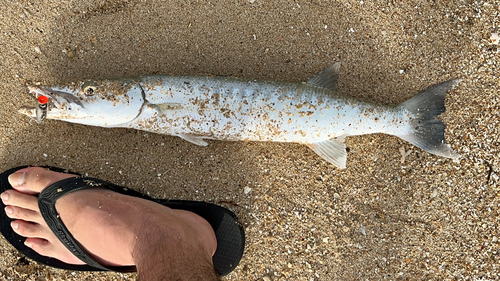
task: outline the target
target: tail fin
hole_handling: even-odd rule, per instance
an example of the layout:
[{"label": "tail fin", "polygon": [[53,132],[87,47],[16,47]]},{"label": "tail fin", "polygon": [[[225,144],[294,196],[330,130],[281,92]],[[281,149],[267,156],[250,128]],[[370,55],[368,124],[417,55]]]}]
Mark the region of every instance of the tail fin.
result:
[{"label": "tail fin", "polygon": [[457,159],[461,156],[454,151],[446,142],[444,137],[445,129],[445,125],[440,121],[435,118],[445,111],[445,99],[447,92],[455,87],[461,80],[457,79],[450,80],[431,86],[414,97],[402,103],[401,106],[413,113],[414,117],[411,124],[414,130],[409,134],[397,136],[430,153],[448,158]]}]

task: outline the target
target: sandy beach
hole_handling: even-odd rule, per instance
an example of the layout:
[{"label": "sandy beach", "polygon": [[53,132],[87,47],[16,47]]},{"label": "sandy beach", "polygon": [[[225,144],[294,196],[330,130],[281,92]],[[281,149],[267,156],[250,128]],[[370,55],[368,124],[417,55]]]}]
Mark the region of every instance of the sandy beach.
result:
[{"label": "sandy beach", "polygon": [[[500,33],[500,1],[330,1],[322,0],[300,1],[277,0],[213,1],[182,0],[0,1],[0,115],[0,167],[2,171],[21,165],[51,165],[65,168],[132,188],[155,197],[207,201],[228,207],[240,217],[247,235],[245,255],[236,270],[221,280],[498,280],[500,276],[500,139],[500,50],[493,34]],[[101,79],[148,75],[212,75],[295,82],[303,81],[335,62],[342,62],[339,92],[365,100],[388,105],[403,102],[429,86],[453,78],[462,78],[462,82],[448,94],[445,113],[440,117],[446,125],[446,139],[462,157],[457,162],[429,154],[396,137],[378,134],[345,138],[349,150],[346,170],[339,170],[319,157],[306,146],[286,143],[233,142],[211,141],[208,147],[199,147],[176,137],[123,129],[108,129],[47,120],[41,124],[17,112],[21,106],[35,106],[35,99],[29,95],[27,85],[58,85],[88,79]],[[24,258],[5,239],[0,238],[0,280],[136,280],[136,274],[72,272],[50,268]]]}]

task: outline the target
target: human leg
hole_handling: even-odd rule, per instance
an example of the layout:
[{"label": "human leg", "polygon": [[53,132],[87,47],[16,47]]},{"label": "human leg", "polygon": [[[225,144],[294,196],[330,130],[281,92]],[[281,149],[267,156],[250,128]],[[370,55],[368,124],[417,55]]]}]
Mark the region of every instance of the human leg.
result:
[{"label": "human leg", "polygon": [[[211,264],[211,257],[215,251],[216,244],[212,228],[204,219],[191,212],[171,209],[147,200],[123,195],[102,188],[91,188],[66,195],[57,200],[56,207],[63,222],[78,241],[97,261],[108,266],[136,264],[141,275],[145,270],[140,268],[149,268],[146,272],[150,273],[158,269],[172,273],[173,269],[168,269],[169,262],[174,265],[181,257],[186,261],[181,264],[187,264],[198,268],[198,264],[203,268]],[[36,195],[52,183],[72,175],[56,173],[40,168],[29,168],[16,172],[8,178],[14,188],[3,193],[2,200],[6,207],[6,215],[13,219],[12,225],[15,232],[27,238],[26,243],[34,250],[43,255],[55,257],[69,263],[77,264],[82,262],[75,260],[55,236],[42,219],[38,209]],[[161,255],[167,262],[157,262]],[[156,257],[148,263],[148,257]],[[176,264],[175,269],[181,268]]]}]

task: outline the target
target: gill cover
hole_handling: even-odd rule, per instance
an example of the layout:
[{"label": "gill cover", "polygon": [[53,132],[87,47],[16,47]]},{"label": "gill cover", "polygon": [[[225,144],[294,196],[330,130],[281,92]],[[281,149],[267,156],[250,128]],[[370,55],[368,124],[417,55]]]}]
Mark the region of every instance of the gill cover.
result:
[{"label": "gill cover", "polygon": [[144,103],[144,99],[142,89],[138,83],[130,80],[106,80],[102,81],[88,81],[75,83],[68,86],[56,87],[41,87],[31,91],[39,95],[43,95],[49,97],[49,107],[46,118],[59,120],[87,125],[106,127],[113,127],[123,123],[130,122],[138,116]]}]

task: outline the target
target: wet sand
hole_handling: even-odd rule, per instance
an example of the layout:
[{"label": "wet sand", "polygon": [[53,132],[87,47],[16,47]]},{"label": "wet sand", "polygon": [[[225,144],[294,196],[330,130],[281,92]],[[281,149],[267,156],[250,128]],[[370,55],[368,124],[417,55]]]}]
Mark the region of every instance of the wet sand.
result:
[{"label": "wet sand", "polygon": [[[209,201],[226,206],[237,213],[246,228],[247,242],[244,257],[239,267],[223,280],[382,280],[495,280],[500,269],[499,235],[500,175],[500,107],[499,48],[490,39],[492,33],[500,33],[500,1],[401,1],[391,4],[381,1],[235,1],[133,1],[2,1],[0,19],[0,94],[0,164],[2,171],[18,165],[49,165],[62,167],[127,186],[155,197]],[[302,81],[335,62],[343,63],[339,89],[346,94],[382,104],[398,104],[433,84],[452,78],[464,79],[447,97],[447,112],[440,117],[447,124],[446,139],[462,156],[458,162],[431,155],[397,138],[378,134],[347,138],[348,153],[347,170],[338,170],[304,146],[296,144],[210,141],[209,147],[198,147],[179,138],[123,129],[108,129],[49,121],[39,124],[16,112],[22,106],[35,104],[26,87],[26,83],[50,85],[88,79],[99,79],[156,74],[215,75],[296,82]],[[0,242],[0,280],[136,280],[135,274],[69,272],[46,267],[25,259],[2,238]]]}]

